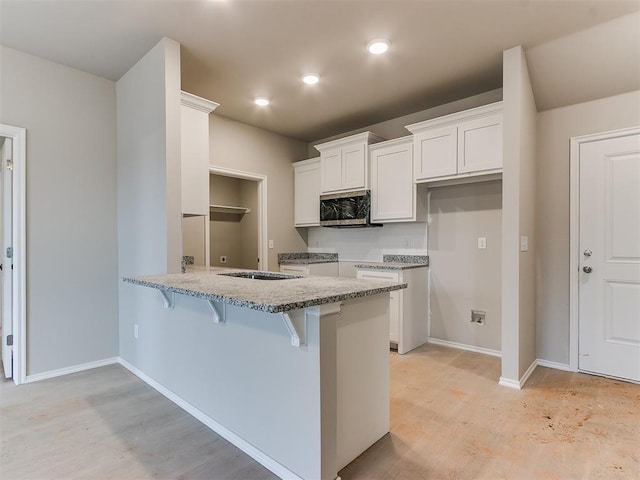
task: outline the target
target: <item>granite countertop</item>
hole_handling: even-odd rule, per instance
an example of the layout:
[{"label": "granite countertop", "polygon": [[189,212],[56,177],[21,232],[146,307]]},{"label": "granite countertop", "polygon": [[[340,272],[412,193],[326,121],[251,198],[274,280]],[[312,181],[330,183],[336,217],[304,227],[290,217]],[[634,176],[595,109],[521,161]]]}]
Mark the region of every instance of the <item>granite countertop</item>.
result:
[{"label": "granite countertop", "polygon": [[295,264],[306,264],[327,263],[338,262],[338,253],[320,253],[300,252],[298,253],[282,253],[278,254],[278,262],[280,265]]},{"label": "granite countertop", "polygon": [[383,255],[383,262],[365,262],[356,264],[354,268],[374,270],[401,270],[426,267],[429,267],[429,260],[428,256],[406,255]]},{"label": "granite countertop", "polygon": [[[406,288],[407,284],[384,280],[362,280],[347,278],[313,276],[278,280],[258,280],[225,276],[220,273],[242,272],[241,270],[218,268],[196,268],[190,267],[185,274],[173,274],[131,277],[124,277],[125,282],[238,306],[271,313],[280,313],[312,306],[333,303],[353,298],[358,298]],[[263,272],[274,276],[276,272]]]}]

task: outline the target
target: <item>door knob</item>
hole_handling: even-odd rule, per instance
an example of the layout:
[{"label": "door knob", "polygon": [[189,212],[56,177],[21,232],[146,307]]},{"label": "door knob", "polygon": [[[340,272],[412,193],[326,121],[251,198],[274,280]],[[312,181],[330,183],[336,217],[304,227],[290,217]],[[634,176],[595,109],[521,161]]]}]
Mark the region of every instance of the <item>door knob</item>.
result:
[{"label": "door knob", "polygon": [[584,251],[584,256],[588,257],[592,256],[592,251],[587,249],[587,250]]},{"label": "door knob", "polygon": [[583,269],[584,272],[587,273],[591,273],[592,271],[592,267],[588,266],[584,266]]}]

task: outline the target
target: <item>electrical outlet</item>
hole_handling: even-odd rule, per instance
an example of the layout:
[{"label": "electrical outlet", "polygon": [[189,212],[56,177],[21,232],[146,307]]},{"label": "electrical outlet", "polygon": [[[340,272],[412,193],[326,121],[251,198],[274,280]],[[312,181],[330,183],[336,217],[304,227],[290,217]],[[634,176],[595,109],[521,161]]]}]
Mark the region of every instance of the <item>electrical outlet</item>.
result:
[{"label": "electrical outlet", "polygon": [[477,324],[480,325],[485,325],[486,321],[486,313],[485,311],[475,310],[471,310],[471,323]]},{"label": "electrical outlet", "polygon": [[220,262],[221,264],[225,264],[227,261],[227,257],[223,255],[224,256],[220,256]]},{"label": "electrical outlet", "polygon": [[134,324],[134,329],[133,336],[134,334],[134,339],[138,339],[139,337],[139,329],[138,324]]}]

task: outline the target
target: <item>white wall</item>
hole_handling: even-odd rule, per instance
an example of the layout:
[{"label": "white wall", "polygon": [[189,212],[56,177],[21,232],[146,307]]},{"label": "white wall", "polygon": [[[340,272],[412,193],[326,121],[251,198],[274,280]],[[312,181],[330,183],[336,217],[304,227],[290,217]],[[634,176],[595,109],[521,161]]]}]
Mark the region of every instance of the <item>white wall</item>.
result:
[{"label": "white wall", "polygon": [[27,128],[27,214],[27,376],[113,357],[118,355],[118,312],[116,218],[115,86],[113,82],[5,47],[0,47],[0,123]]},{"label": "white wall", "polygon": [[340,261],[372,261],[381,262],[383,254],[387,253],[392,254],[427,255],[427,223],[399,223],[397,224],[386,224],[382,227],[340,229],[321,227],[310,227],[308,234],[309,252],[317,252],[338,253]]},{"label": "white wall", "polygon": [[[435,188],[431,190],[430,212],[431,220],[428,235],[430,270],[430,301],[431,319],[430,336],[438,339],[497,351],[501,351],[501,267],[502,245],[501,231],[502,211],[502,181],[493,181]],[[471,309],[486,311],[486,323],[481,326],[470,322]],[[486,237],[486,249],[478,249],[478,237]]]},{"label": "white wall", "polygon": [[500,101],[502,98],[502,88],[490,91],[431,108],[371,125],[330,137],[310,142],[308,148],[308,154],[309,158],[316,157],[320,154],[314,146],[315,145],[362,132],[370,131],[387,140],[403,137],[411,134],[404,126],[435,118]]},{"label": "white wall", "polygon": [[569,186],[570,137],[608,131],[640,125],[640,90],[625,94],[542,112],[538,116],[537,200],[536,228],[538,236],[537,287],[537,306],[536,325],[538,358],[563,364],[569,364]]},{"label": "white wall", "polygon": [[[503,53],[504,119],[503,174],[503,212],[502,229],[503,233],[502,284],[502,379],[508,382],[519,382],[535,359],[535,260],[536,244],[534,223],[535,212],[536,108],[528,73],[525,55],[521,47],[515,47]],[[528,237],[528,251],[520,252],[520,236]]]},{"label": "white wall", "polygon": [[153,303],[145,300],[149,296],[142,288],[122,283],[121,278],[125,276],[180,272],[181,247],[180,108],[180,47],[178,43],[164,38],[117,82],[117,133],[118,183],[117,187],[118,223],[118,271],[120,291],[119,319],[120,323],[120,356],[143,370],[145,365],[157,366],[162,364],[166,351],[161,342],[141,344],[133,339],[133,324],[139,324],[141,336],[152,334],[160,336],[162,332]]},{"label": "white wall", "polygon": [[267,176],[267,238],[274,240],[274,248],[268,250],[268,270],[278,270],[277,253],[282,252],[291,252],[306,251],[304,237],[307,232],[295,230],[293,216],[293,162],[306,158],[307,144],[213,114],[210,118],[210,165]]}]

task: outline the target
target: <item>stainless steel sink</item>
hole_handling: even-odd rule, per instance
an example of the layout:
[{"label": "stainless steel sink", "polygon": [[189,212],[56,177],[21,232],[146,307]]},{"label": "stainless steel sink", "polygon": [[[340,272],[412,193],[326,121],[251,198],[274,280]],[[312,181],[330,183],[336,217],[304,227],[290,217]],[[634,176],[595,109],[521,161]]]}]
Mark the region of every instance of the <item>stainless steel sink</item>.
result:
[{"label": "stainless steel sink", "polygon": [[300,276],[271,272],[249,271],[244,272],[237,272],[220,274],[220,275],[240,278],[244,278],[258,280],[283,280],[290,279],[303,278]]}]

